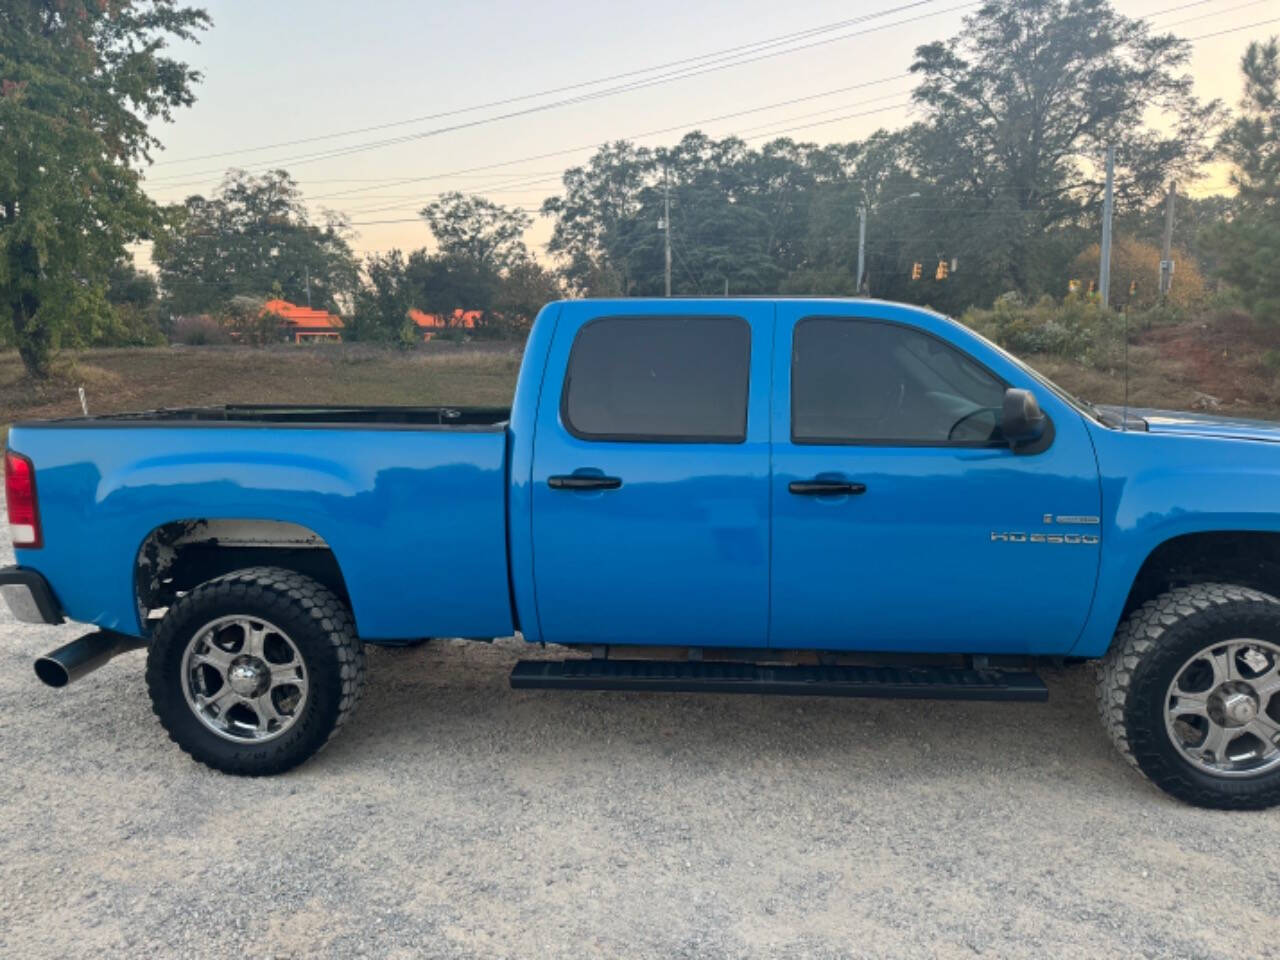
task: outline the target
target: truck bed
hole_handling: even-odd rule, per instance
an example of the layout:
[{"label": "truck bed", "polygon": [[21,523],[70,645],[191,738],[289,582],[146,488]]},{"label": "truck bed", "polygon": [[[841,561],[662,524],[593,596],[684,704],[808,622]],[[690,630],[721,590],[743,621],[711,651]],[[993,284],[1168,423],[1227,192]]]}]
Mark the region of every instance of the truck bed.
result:
[{"label": "truck bed", "polygon": [[143,544],[163,525],[213,520],[273,521],[300,527],[322,540],[335,556],[361,634],[370,641],[396,641],[424,636],[507,635],[514,629],[506,560],[506,409],[247,405],[174,409],[14,424],[8,442],[39,465],[45,544],[35,557],[18,550],[18,564],[38,559],[41,571],[58,585],[58,600],[67,617],[135,636],[143,631],[134,573]]},{"label": "truck bed", "polygon": [[40,427],[61,426],[82,428],[100,426],[190,425],[194,426],[226,424],[240,426],[257,424],[295,427],[312,425],[337,426],[424,428],[455,428],[501,432],[510,418],[510,407],[387,406],[284,404],[228,404],[211,406],[162,409],[68,418],[40,422]]}]

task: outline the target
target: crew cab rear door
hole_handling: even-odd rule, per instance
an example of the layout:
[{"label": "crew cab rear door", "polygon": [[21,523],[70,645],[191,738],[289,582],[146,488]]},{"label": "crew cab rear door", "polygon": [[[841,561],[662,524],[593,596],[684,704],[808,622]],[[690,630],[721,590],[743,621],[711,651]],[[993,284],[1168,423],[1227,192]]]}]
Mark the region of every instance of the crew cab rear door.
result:
[{"label": "crew cab rear door", "polygon": [[543,640],[556,643],[716,646],[764,646],[767,642],[769,591],[769,389],[774,305],[766,301],[669,301],[573,302],[563,307],[549,351],[538,410],[532,470],[532,541],[537,613]]},{"label": "crew cab rear door", "polygon": [[[779,303],[774,372],[772,643],[776,647],[956,653],[1066,653],[1076,640],[1089,611],[1098,571],[1100,495],[1095,453],[1079,412],[1042,383],[960,326],[922,311],[885,304],[855,304]],[[1032,390],[1053,426],[1036,445],[1016,452],[995,433],[1004,392],[1010,386]]]}]

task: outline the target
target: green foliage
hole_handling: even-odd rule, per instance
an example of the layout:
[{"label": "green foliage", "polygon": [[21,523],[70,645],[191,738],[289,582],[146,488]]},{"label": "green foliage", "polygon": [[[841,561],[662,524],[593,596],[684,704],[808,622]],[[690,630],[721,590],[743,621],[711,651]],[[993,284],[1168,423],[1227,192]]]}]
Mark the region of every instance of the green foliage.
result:
[{"label": "green foliage", "polygon": [[1280,192],[1280,42],[1274,38],[1265,43],[1251,43],[1242,62],[1246,85],[1241,114],[1226,131],[1220,144],[1221,153],[1234,165],[1232,180],[1238,191],[1238,208],[1230,221],[1219,226],[1212,234],[1221,250],[1217,274],[1238,289],[1245,303],[1259,319],[1280,323]]},{"label": "green foliage", "polygon": [[[1239,206],[1237,197],[1221,194],[1194,198],[1179,189],[1175,198],[1175,216],[1172,240],[1175,251],[1175,287],[1178,275],[1189,261],[1193,261],[1200,272],[1210,277],[1217,273],[1222,260],[1219,241],[1214,235],[1217,227],[1234,216]],[[1166,215],[1165,197],[1156,197],[1146,204],[1123,212],[1115,218],[1115,235],[1126,235],[1158,248],[1162,246]]]},{"label": "green foliage", "polygon": [[1123,320],[1118,314],[1102,308],[1095,298],[1069,296],[1060,301],[1044,295],[1029,305],[1016,295],[1006,295],[997,299],[991,309],[969,309],[959,318],[961,322],[1016,354],[1044,354],[1101,367],[1114,357],[1117,346],[1123,346],[1122,332]]},{"label": "green foliage", "polygon": [[217,318],[234,341],[252,346],[260,346],[281,341],[283,318],[277,314],[265,309],[265,302],[263,298],[237,294],[224,305]]},{"label": "green foliage", "polygon": [[169,227],[157,236],[154,253],[167,309],[176,314],[215,312],[235,296],[264,296],[272,292],[294,303],[310,304],[333,311],[355,291],[359,268],[347,242],[345,220],[329,214],[322,226],[311,224],[295,180],[284,170],[274,170],[257,177],[240,170],[230,170],[213,198],[194,196],[169,211]]},{"label": "green foliage", "polygon": [[391,343],[408,343],[412,335],[412,325],[407,312],[414,306],[412,295],[406,279],[406,261],[401,251],[395,249],[385,254],[369,256],[364,263],[365,282],[359,288],[355,296],[355,306],[343,332],[347,340]]},{"label": "green foliage", "polygon": [[564,295],[559,279],[553,272],[531,260],[524,260],[512,264],[501,278],[491,304],[491,311],[481,329],[484,334],[506,338],[524,336],[538,311],[547,303],[560,298]]},{"label": "green foliage", "polygon": [[456,262],[470,262],[478,268],[499,271],[529,256],[522,236],[533,220],[521,210],[509,208],[480,197],[465,195],[459,192],[449,192],[420,211],[436,240],[440,253]]},{"label": "green foliage", "polygon": [[158,142],[147,126],[151,120],[169,120],[173,109],[191,104],[198,74],[182,63],[163,55],[165,38],[191,39],[210,22],[203,10],[180,7],[172,0],[11,0],[0,6],[0,189],[0,317],[31,375],[47,377],[53,353],[63,338],[82,341],[113,321],[106,291],[108,275],[129,242],[152,236],[160,221],[156,207],[142,191],[134,164],[148,159]]},{"label": "green foliage", "polygon": [[[365,263],[365,280],[355,297],[356,307],[344,333],[349,340],[409,343],[419,336],[408,315],[410,309],[451,317],[456,310],[482,312],[479,325],[465,330],[465,336],[508,338],[522,335],[541,306],[563,295],[556,276],[529,258],[515,258],[502,270],[458,252],[432,254],[422,248],[404,256],[399,250],[369,257]],[[463,331],[446,329],[436,334],[445,338],[464,335]]]},{"label": "green foliage", "polygon": [[417,250],[410,255],[406,264],[405,277],[412,306],[428,313],[450,315],[455,309],[491,312],[502,275],[495,266],[462,253],[444,252],[432,255],[425,250]]},{"label": "green foliage", "polygon": [[162,326],[157,284],[153,275],[137,270],[131,259],[121,259],[108,274],[106,297],[110,313],[109,323],[88,341],[94,346],[156,346],[165,344],[166,338]]}]

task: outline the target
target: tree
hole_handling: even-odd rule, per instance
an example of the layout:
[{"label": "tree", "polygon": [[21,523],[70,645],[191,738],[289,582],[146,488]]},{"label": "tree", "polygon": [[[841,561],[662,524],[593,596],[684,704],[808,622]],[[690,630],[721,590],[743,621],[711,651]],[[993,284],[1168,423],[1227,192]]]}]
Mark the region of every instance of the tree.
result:
[{"label": "tree", "polygon": [[364,263],[364,279],[355,294],[353,311],[345,330],[347,339],[361,341],[407,343],[412,334],[408,312],[414,305],[412,291],[407,280],[406,259],[400,250],[394,249],[383,255],[371,254]]},{"label": "tree", "polygon": [[220,307],[218,317],[222,324],[238,342],[252,346],[261,346],[282,340],[283,317],[267,309],[265,298],[237,294]]},{"label": "tree", "polygon": [[405,269],[406,281],[414,306],[429,313],[451,316],[455,310],[491,312],[502,277],[501,273],[491,265],[466,254],[444,252],[432,254],[423,248],[410,254]]},{"label": "tree", "polygon": [[606,296],[630,293],[632,283],[628,261],[628,252],[640,206],[640,192],[651,180],[655,168],[652,152],[623,140],[599,148],[585,167],[573,167],[563,174],[564,195],[543,201],[542,214],[557,218],[547,251],[563,260],[562,275],[573,290],[586,295]]},{"label": "tree", "polygon": [[138,270],[131,259],[125,258],[115,263],[108,275],[106,298],[110,308],[110,324],[87,341],[95,345],[136,346],[160,345],[165,342],[159,315],[158,290],[155,278],[149,273]]},{"label": "tree", "polygon": [[980,260],[976,274],[990,278],[986,290],[971,290],[974,299],[990,298],[1003,286],[1032,294],[1048,288],[1060,273],[1060,244],[1048,256],[1040,243],[1061,226],[1082,221],[1097,207],[1102,185],[1101,161],[1107,144],[1116,146],[1117,202],[1121,209],[1151,199],[1171,174],[1186,173],[1206,156],[1218,110],[1217,102],[1201,105],[1192,94],[1192,79],[1184,72],[1191,46],[1170,34],[1154,35],[1145,22],[1118,15],[1105,0],[988,0],[965,24],[958,37],[918,47],[911,71],[922,78],[912,96],[930,115],[912,136],[917,171],[936,186],[935,234],[955,238],[945,246],[973,251]]},{"label": "tree", "polygon": [[450,191],[420,211],[420,215],[426,220],[442,255],[470,261],[480,267],[499,271],[516,261],[529,257],[523,236],[533,220],[524,211],[495,203],[485,198]]},{"label": "tree", "polygon": [[273,170],[256,177],[242,170],[230,170],[212,199],[194,195],[170,212],[170,227],[157,236],[154,256],[168,308],[175,314],[217,312],[234,296],[264,296],[276,288],[285,300],[337,311],[351,295],[357,283],[358,265],[347,242],[345,220],[328,213],[322,226],[311,223],[298,186],[286,170]]},{"label": "tree", "polygon": [[154,119],[170,120],[173,109],[191,104],[199,73],[162,53],[165,38],[191,39],[211,22],[203,10],[181,7],[172,0],[10,0],[0,7],[0,192],[0,288],[5,316],[28,374],[45,377],[64,330],[73,321],[105,316],[107,275],[129,242],[151,236],[160,222],[158,209],[142,191],[135,163],[146,162],[159,143],[147,124]]},{"label": "tree", "polygon": [[1232,183],[1237,188],[1239,208],[1233,218],[1214,232],[1219,248],[1219,275],[1238,288],[1257,317],[1280,322],[1280,238],[1280,42],[1274,37],[1265,43],[1251,43],[1241,63],[1245,78],[1245,95],[1241,105],[1242,113],[1227,129],[1220,143],[1220,152],[1233,164]]},{"label": "tree", "polygon": [[[1174,247],[1183,250],[1207,276],[1216,274],[1221,264],[1221,240],[1217,235],[1219,227],[1234,217],[1240,205],[1238,198],[1224,194],[1196,197],[1179,190],[1175,198],[1175,217],[1172,238]],[[1166,200],[1162,197],[1154,200],[1146,206],[1116,218],[1115,228],[1117,235],[1128,234],[1144,242],[1156,245],[1162,245],[1166,216]],[[1175,258],[1176,272],[1182,272],[1184,260]]]},{"label": "tree", "polygon": [[486,319],[486,325],[496,335],[515,336],[526,334],[532,321],[542,306],[563,296],[564,292],[556,275],[531,259],[513,263],[502,277],[492,303],[492,320]]}]

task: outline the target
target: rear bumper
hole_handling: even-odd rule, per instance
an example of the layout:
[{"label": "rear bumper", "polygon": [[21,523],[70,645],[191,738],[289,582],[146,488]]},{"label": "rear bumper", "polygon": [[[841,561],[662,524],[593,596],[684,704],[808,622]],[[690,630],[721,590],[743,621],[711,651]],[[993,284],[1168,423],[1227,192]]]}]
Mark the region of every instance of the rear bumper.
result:
[{"label": "rear bumper", "polygon": [[20,621],[41,624],[60,624],[65,620],[52,591],[44,577],[36,571],[13,566],[0,568],[0,592],[14,616]]}]

